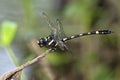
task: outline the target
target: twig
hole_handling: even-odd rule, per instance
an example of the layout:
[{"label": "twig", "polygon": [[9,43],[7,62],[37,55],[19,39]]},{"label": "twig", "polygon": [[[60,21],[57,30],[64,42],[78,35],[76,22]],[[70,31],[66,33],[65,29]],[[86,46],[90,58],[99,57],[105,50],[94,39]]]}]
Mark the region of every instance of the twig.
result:
[{"label": "twig", "polygon": [[[56,79],[56,75],[55,74],[51,68],[49,64],[45,59],[44,57],[39,64],[40,64],[41,67],[42,65],[43,70],[45,73],[45,74],[49,79],[50,80],[55,80]],[[39,46],[37,45],[36,40],[37,39],[33,39],[33,41],[32,39],[28,45],[30,49],[34,51],[34,52],[37,56],[42,53],[41,52],[41,51]]]},{"label": "twig", "polygon": [[[11,80],[13,79],[11,77],[15,75],[13,74],[17,74],[15,73],[20,72],[25,68],[33,64],[39,60],[43,58],[49,53],[51,49],[47,50],[45,50],[47,51],[43,53],[37,57],[30,61],[29,61],[22,65],[18,67],[17,67],[11,71],[6,73],[1,76],[0,75],[0,80]],[[10,78],[11,79],[9,79],[9,78]]]}]

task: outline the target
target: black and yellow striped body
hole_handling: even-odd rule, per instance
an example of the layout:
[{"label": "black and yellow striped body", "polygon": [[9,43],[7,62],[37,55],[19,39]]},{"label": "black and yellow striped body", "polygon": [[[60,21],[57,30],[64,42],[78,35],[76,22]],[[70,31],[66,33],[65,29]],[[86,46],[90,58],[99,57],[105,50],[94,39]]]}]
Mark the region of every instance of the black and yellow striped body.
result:
[{"label": "black and yellow striped body", "polygon": [[57,45],[57,43],[54,37],[54,35],[49,35],[48,37],[40,38],[37,43],[39,43],[37,44],[41,47],[45,47],[50,48],[53,50],[55,50]]},{"label": "black and yellow striped body", "polygon": [[41,48],[42,47],[44,46],[49,48],[54,51],[54,49],[55,51],[58,46],[62,48],[64,48],[62,50],[64,50],[65,47],[66,49],[66,47],[64,43],[65,42],[72,39],[80,37],[89,35],[93,35],[97,34],[100,35],[111,34],[111,31],[107,30],[98,30],[100,31],[95,31],[84,33],[79,34],[72,36],[64,38],[60,39],[62,40],[56,39],[57,38],[53,35],[50,35],[47,37],[39,39],[38,44]]},{"label": "black and yellow striped body", "polygon": [[89,35],[96,35],[94,34],[98,35],[102,35],[109,34],[112,32],[108,30],[98,30],[100,31],[95,31],[84,33],[79,34],[75,35],[65,38],[62,39],[63,42],[76,38]]}]

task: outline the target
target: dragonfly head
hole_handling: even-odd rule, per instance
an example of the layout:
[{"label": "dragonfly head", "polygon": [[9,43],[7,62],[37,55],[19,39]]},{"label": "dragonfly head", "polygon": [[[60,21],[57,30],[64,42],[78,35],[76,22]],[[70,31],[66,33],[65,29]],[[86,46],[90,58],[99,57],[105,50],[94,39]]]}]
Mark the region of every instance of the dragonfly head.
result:
[{"label": "dragonfly head", "polygon": [[44,47],[45,45],[45,39],[44,38],[40,38],[37,42],[40,47]]}]

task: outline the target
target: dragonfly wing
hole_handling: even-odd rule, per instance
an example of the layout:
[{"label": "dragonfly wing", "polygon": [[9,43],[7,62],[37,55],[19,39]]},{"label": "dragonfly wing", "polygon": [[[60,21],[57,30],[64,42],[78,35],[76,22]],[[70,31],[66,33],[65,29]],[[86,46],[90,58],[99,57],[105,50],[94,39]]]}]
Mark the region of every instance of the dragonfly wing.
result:
[{"label": "dragonfly wing", "polygon": [[50,20],[46,13],[42,12],[43,17],[47,23],[49,28],[51,32],[51,34],[55,34],[54,35],[58,32],[57,31],[54,25]]},{"label": "dragonfly wing", "polygon": [[61,50],[63,51],[68,50],[68,48],[64,42],[60,41],[58,41],[58,45]]},{"label": "dragonfly wing", "polygon": [[58,19],[56,21],[57,29],[56,27],[57,31],[57,32],[56,36],[55,36],[57,40],[55,41],[58,41],[58,46],[59,46],[61,50],[68,50],[67,45],[63,42],[60,40],[63,39],[65,36],[66,38],[66,36],[63,29],[61,21]]},{"label": "dragonfly wing", "polygon": [[60,19],[56,19],[56,23],[57,27],[56,30],[57,28],[57,34],[60,38],[61,39],[65,37],[66,37],[65,33],[63,29],[62,24]]}]

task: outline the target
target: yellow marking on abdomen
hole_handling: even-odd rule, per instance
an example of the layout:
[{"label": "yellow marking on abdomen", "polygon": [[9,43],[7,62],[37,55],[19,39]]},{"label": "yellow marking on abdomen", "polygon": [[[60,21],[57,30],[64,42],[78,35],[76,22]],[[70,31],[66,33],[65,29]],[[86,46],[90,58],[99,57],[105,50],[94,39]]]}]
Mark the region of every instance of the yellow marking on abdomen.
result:
[{"label": "yellow marking on abdomen", "polygon": [[79,34],[81,36],[84,34]]},{"label": "yellow marking on abdomen", "polygon": [[92,33],[90,32],[86,33],[90,35]]},{"label": "yellow marking on abdomen", "polygon": [[96,31],[96,34],[99,34],[99,31]]},{"label": "yellow marking on abdomen", "polygon": [[50,44],[55,40],[51,40],[48,44],[48,45],[52,45]]},{"label": "yellow marking on abdomen", "polygon": [[63,41],[66,41],[67,39],[68,38],[63,38]]},{"label": "yellow marking on abdomen", "polygon": [[71,36],[71,39],[75,37],[76,36]]}]

